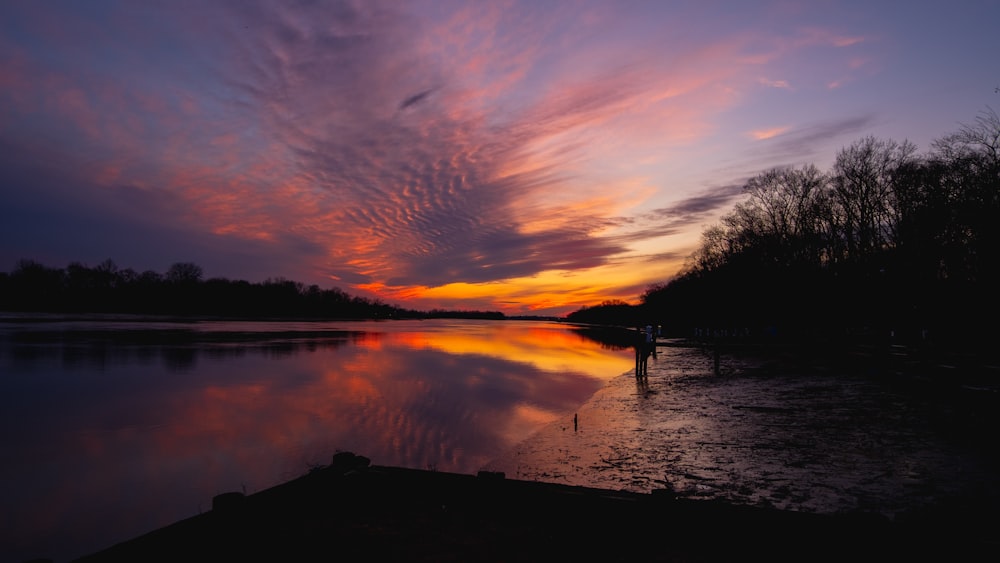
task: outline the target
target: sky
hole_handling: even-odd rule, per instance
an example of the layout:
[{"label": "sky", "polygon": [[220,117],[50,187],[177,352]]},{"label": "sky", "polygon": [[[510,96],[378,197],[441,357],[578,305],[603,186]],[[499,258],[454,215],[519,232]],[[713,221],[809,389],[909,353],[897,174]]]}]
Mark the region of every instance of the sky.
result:
[{"label": "sky", "polygon": [[811,164],[828,171],[838,150],[866,136],[914,142],[922,153],[990,107],[1000,107],[1000,2],[964,0],[930,2],[789,0],[733,1],[403,1],[10,0],[0,3],[0,271],[12,271],[21,258],[55,267],[112,260],[121,268],[164,272],[175,262],[195,262],[211,277],[256,281],[284,278],[416,309],[498,310],[510,315],[560,315],[613,298],[637,303],[644,290],[677,274],[705,231],[739,201],[745,180],[772,167]]}]

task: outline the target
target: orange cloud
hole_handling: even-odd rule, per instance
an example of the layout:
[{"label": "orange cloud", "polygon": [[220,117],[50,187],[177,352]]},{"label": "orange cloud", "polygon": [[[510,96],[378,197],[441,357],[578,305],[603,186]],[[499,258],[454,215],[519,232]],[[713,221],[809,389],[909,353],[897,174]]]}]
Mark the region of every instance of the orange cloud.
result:
[{"label": "orange cloud", "polygon": [[748,133],[750,137],[756,140],[766,140],[780,135],[788,131],[791,128],[787,126],[780,126],[771,128],[755,130]]}]

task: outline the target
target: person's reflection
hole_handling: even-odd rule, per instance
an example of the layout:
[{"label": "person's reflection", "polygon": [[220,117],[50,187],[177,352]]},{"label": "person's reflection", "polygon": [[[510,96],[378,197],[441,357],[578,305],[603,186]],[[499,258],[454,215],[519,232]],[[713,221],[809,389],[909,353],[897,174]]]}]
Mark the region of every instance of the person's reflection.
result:
[{"label": "person's reflection", "polygon": [[637,394],[641,396],[644,396],[648,394],[650,390],[648,376],[636,378]]}]

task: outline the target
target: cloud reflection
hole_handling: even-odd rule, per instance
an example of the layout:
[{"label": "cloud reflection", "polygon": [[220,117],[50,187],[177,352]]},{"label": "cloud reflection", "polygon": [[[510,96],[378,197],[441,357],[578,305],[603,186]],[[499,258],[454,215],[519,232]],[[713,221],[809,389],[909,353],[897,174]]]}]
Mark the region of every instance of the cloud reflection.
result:
[{"label": "cloud reflection", "polygon": [[[257,491],[306,472],[311,465],[328,463],[333,452],[346,450],[369,456],[375,463],[472,473],[547,423],[570,414],[610,378],[628,370],[630,353],[607,350],[559,325],[461,322],[443,323],[344,323],[335,327],[333,340],[261,335],[262,340],[208,340],[186,346],[192,360],[179,370],[156,353],[142,353],[126,339],[100,345],[99,361],[84,361],[68,365],[61,360],[73,336],[64,334],[60,341],[33,340],[34,355],[12,355],[10,338],[0,343],[4,380],[0,434],[5,463],[0,469],[3,494],[13,508],[0,522],[14,536],[95,549],[207,508],[213,495],[232,490]],[[104,512],[99,519],[91,516],[98,505]]]}]

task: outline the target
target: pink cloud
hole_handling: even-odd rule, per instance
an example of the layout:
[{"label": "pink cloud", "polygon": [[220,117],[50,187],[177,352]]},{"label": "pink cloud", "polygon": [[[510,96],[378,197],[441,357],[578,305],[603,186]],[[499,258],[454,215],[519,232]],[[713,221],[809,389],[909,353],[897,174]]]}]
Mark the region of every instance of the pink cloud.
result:
[{"label": "pink cloud", "polygon": [[790,89],[791,87],[787,80],[773,80],[765,78],[761,78],[757,81],[763,85],[769,87],[783,89]]},{"label": "pink cloud", "polygon": [[813,27],[809,27],[800,29],[792,44],[798,46],[826,45],[841,48],[856,45],[866,41],[865,37],[854,35],[846,35],[838,33],[828,29]]},{"label": "pink cloud", "polygon": [[766,140],[780,135],[788,131],[791,128],[787,126],[781,126],[777,127],[773,127],[764,129],[760,129],[749,132],[748,135],[755,140]]}]

